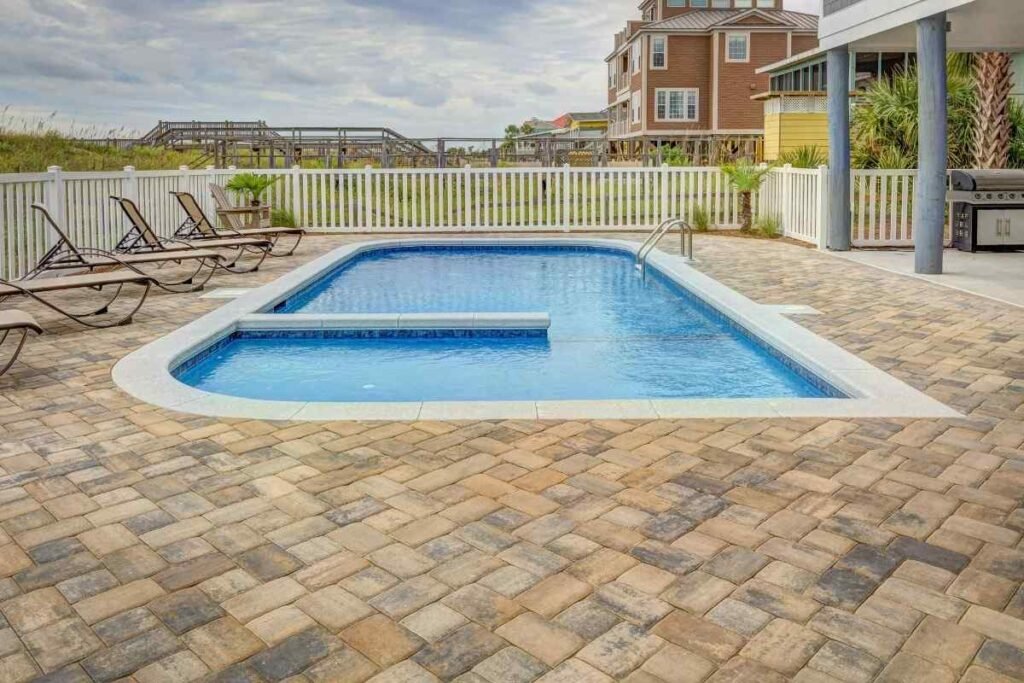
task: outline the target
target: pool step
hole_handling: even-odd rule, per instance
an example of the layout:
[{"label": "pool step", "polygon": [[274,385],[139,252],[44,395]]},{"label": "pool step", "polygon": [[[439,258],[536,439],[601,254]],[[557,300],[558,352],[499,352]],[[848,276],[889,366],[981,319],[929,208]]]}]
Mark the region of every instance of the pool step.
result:
[{"label": "pool step", "polygon": [[254,314],[243,316],[238,320],[237,327],[238,331],[311,330],[327,329],[332,330],[547,330],[550,326],[550,315],[545,312],[532,313],[414,313],[392,314]]}]

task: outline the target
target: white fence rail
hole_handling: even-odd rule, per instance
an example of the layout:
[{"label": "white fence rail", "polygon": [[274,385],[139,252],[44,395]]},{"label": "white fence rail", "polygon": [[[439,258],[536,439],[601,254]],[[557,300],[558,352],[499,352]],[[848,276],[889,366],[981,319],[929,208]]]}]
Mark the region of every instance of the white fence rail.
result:
[{"label": "white fence rail", "polygon": [[[279,176],[279,180],[268,192],[267,200],[275,207],[289,211],[301,227],[333,232],[429,232],[650,230],[667,218],[680,217],[692,221],[696,208],[705,209],[714,227],[733,228],[740,223],[740,199],[718,168],[563,168],[470,169],[257,170],[253,173]],[[29,206],[36,201],[45,203],[82,246],[111,249],[128,227],[110,196],[124,196],[135,199],[155,230],[168,237],[185,219],[170,191],[191,191],[211,217],[214,213],[208,183],[225,183],[238,169],[220,169],[136,172],[129,167],[118,173],[70,173],[54,167],[48,173],[0,175],[0,278],[16,278],[26,273],[45,251],[53,238]],[[853,183],[854,244],[861,246],[912,244],[912,198],[914,171],[855,171]],[[828,169],[774,169],[754,202],[757,214],[777,216],[785,236],[824,247]]]}]

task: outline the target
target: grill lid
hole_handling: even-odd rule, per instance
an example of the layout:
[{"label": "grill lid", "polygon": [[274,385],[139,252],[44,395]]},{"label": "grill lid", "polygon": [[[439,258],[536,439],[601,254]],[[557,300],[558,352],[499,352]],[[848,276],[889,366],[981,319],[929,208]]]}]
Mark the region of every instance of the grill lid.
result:
[{"label": "grill lid", "polygon": [[1024,170],[971,170],[969,171],[953,171],[951,178],[952,190],[957,191],[1024,191]]}]

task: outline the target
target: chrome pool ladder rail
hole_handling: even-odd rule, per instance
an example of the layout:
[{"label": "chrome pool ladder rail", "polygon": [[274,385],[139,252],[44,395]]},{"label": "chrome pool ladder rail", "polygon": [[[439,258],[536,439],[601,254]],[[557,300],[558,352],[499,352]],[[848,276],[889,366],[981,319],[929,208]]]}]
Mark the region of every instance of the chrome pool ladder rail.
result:
[{"label": "chrome pool ladder rail", "polygon": [[663,237],[675,227],[680,227],[680,248],[683,257],[689,261],[693,261],[693,229],[684,219],[674,218],[665,221],[652,232],[638,250],[636,254],[635,266],[640,273],[642,278],[646,279],[646,271],[647,261],[650,255],[660,242]]}]

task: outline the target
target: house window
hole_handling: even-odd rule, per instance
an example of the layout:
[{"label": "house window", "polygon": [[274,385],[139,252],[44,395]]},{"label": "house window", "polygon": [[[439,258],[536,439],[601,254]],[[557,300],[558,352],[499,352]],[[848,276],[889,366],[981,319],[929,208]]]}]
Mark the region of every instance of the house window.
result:
[{"label": "house window", "polygon": [[687,5],[686,0],[668,0],[667,5],[669,7],[686,7]]},{"label": "house window", "polygon": [[708,0],[690,0],[690,7],[695,8],[708,8]]},{"label": "house window", "polygon": [[633,92],[631,96],[632,120],[632,124],[639,124],[641,121],[641,104],[642,100],[640,92]]},{"label": "house window", "polygon": [[712,0],[712,7],[718,9],[730,9],[732,6],[732,0]]},{"label": "house window", "polygon": [[769,9],[774,8],[777,6],[776,0],[757,0],[756,4],[758,8],[765,8]]},{"label": "house window", "polygon": [[726,34],[727,45],[726,62],[749,62],[749,42],[750,38],[749,34],[743,33]]},{"label": "house window", "polygon": [[734,8],[753,8],[753,0],[735,0]]},{"label": "house window", "polygon": [[699,89],[657,89],[656,94],[656,121],[694,122],[698,121],[699,99]]},{"label": "house window", "polygon": [[654,69],[663,69],[667,68],[667,38],[664,36],[654,36],[651,41],[651,61],[651,67]]},{"label": "house window", "polygon": [[641,44],[639,40],[631,45],[631,57],[632,73],[639,73],[641,69]]},{"label": "house window", "polygon": [[609,62],[608,67],[608,89],[611,90],[615,89],[615,62]]}]

